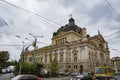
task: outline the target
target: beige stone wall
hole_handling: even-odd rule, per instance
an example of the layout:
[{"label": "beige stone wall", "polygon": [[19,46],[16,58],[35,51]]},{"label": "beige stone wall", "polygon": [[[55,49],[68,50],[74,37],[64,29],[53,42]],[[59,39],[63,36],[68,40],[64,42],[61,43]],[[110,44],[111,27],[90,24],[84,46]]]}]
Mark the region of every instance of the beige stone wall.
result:
[{"label": "beige stone wall", "polygon": [[[47,69],[48,69],[48,65],[50,64],[50,55],[53,60],[56,57],[58,61],[59,65],[59,71],[80,72],[80,67],[82,64],[83,73],[84,71],[88,72],[93,71],[95,66],[102,64],[102,65],[107,64],[108,66],[109,56],[110,58],[109,53],[109,52],[107,48],[108,48],[107,44],[103,44],[106,42],[98,40],[98,38],[96,36],[88,39],[84,39],[82,42],[81,38],[82,40],[82,35],[77,33],[73,31],[68,31],[70,32],[62,32],[60,33],[56,36],[52,38],[52,45],[51,45],[47,47],[40,48],[38,52],[35,56],[35,57],[37,61],[38,62],[43,63],[45,64]],[[26,60],[28,63],[31,56],[33,59],[33,55],[29,54],[27,54],[27,60]],[[100,42],[103,46],[104,47],[105,45],[106,50],[102,49],[99,49],[99,46]],[[63,57],[61,61],[61,55],[62,53],[62,57]],[[84,38],[88,38],[86,37],[84,36]],[[67,42],[69,43],[66,43]]]},{"label": "beige stone wall", "polygon": [[80,36],[82,36],[80,34],[73,32],[75,31],[72,31],[68,32],[62,32],[60,33],[56,36],[52,38],[52,45],[61,44],[65,43],[66,42],[71,42],[81,40]]},{"label": "beige stone wall", "polygon": [[120,70],[120,57],[113,57],[111,60],[111,67],[112,67],[116,70]]}]

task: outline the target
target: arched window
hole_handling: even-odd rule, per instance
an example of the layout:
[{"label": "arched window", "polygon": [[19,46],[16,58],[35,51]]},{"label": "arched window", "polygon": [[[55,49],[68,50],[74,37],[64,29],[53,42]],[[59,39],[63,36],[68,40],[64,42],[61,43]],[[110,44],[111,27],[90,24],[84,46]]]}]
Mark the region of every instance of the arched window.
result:
[{"label": "arched window", "polygon": [[99,49],[102,49],[103,47],[102,43],[99,44]]},{"label": "arched window", "polygon": [[42,63],[43,58],[41,56],[40,62]]},{"label": "arched window", "polygon": [[74,62],[78,61],[77,60],[77,55],[78,54],[74,53]]},{"label": "arched window", "polygon": [[61,54],[60,57],[60,62],[63,62],[63,54]]},{"label": "arched window", "polygon": [[45,55],[45,61],[47,64],[47,55]]},{"label": "arched window", "polygon": [[52,54],[50,52],[49,57],[49,61],[53,60],[52,59]]},{"label": "arched window", "polygon": [[30,56],[29,61],[32,62],[32,58]]},{"label": "arched window", "polygon": [[58,44],[58,40],[56,40],[56,44]]},{"label": "arched window", "polygon": [[54,56],[56,59],[58,56],[58,55],[57,51],[55,51]]},{"label": "arched window", "polygon": [[67,38],[65,36],[65,42],[67,42]]},{"label": "arched window", "polygon": [[89,51],[89,59],[91,62],[91,53]]}]

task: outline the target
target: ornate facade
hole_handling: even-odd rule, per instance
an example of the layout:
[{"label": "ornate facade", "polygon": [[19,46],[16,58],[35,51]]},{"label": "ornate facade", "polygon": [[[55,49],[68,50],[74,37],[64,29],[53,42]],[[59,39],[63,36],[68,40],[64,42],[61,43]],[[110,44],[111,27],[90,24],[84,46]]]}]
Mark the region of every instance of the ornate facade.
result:
[{"label": "ornate facade", "polygon": [[115,70],[119,70],[120,72],[120,57],[113,57],[111,60],[111,64],[112,66]]},{"label": "ornate facade", "polygon": [[93,71],[95,66],[97,66],[101,65],[101,66],[105,65],[109,65],[110,61],[110,54],[107,42],[104,39],[100,32],[98,30],[98,34],[94,36],[91,36],[87,35],[86,30],[86,28],[81,28],[75,24],[75,20],[72,18],[70,18],[69,21],[69,23],[64,26],[61,26],[57,31],[53,33],[52,42],[52,44],[51,45],[40,48],[35,51],[26,51],[22,54],[22,58],[24,62],[28,62],[31,63],[36,62],[43,63],[46,67],[46,69],[50,69],[48,67],[50,63],[50,59],[52,59],[57,58],[59,66],[59,71],[79,72],[88,71]]}]

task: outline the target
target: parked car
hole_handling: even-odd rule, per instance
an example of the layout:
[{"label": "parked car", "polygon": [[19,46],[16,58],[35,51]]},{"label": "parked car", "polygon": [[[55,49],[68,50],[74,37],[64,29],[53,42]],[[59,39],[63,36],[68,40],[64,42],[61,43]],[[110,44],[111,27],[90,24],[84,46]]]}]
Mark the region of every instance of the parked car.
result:
[{"label": "parked car", "polygon": [[46,80],[43,78],[39,78],[38,76],[29,74],[24,74],[26,75],[18,75],[12,78],[11,80]]},{"label": "parked car", "polygon": [[71,78],[70,80],[93,80],[93,77],[91,75],[85,74],[80,74],[76,76]]},{"label": "parked car", "polygon": [[120,75],[120,71],[115,71],[115,75]]},{"label": "parked car", "polygon": [[3,74],[7,73],[7,69],[5,68],[3,69],[2,69],[1,73],[2,71],[2,75]]},{"label": "parked car", "polygon": [[65,72],[57,72],[58,75],[63,76]]},{"label": "parked car", "polygon": [[80,74],[81,73],[75,72],[70,73],[71,76],[76,76]]},{"label": "parked car", "polygon": [[116,80],[118,79],[111,76],[98,76],[98,78],[97,76],[95,80]]},{"label": "parked car", "polygon": [[68,76],[72,73],[70,72],[65,72],[64,75],[66,76]]}]

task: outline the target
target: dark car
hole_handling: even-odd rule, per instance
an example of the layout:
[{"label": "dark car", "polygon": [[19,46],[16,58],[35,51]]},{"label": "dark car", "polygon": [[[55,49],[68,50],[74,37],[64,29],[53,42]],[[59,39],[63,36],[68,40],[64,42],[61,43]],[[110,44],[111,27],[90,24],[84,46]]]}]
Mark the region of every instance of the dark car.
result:
[{"label": "dark car", "polygon": [[58,75],[63,76],[65,73],[66,72],[57,72]]},{"label": "dark car", "polygon": [[95,80],[116,80],[118,79],[111,76],[98,76],[98,78],[97,76]]},{"label": "dark car", "polygon": [[64,75],[66,76],[68,76],[72,73],[70,72],[65,72]]}]

